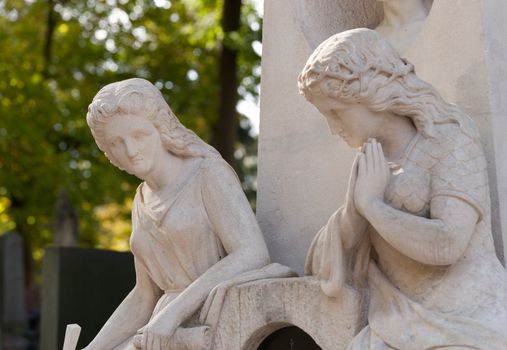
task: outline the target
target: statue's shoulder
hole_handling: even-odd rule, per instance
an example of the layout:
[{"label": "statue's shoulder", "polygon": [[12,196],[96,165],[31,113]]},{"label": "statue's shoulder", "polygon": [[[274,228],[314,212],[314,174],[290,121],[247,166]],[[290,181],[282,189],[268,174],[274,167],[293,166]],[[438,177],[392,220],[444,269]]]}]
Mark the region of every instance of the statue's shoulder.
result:
[{"label": "statue's shoulder", "polygon": [[222,182],[229,183],[233,182],[235,183],[239,181],[238,177],[235,171],[222,157],[214,156],[209,156],[211,157],[206,157],[201,161],[200,168],[204,182]]},{"label": "statue's shoulder", "polygon": [[480,170],[475,167],[482,165],[485,166],[485,161],[482,146],[478,138],[468,133],[461,128],[459,124],[455,123],[447,123],[434,126],[434,137],[430,138],[429,152],[435,155],[436,164],[444,169],[469,169],[473,168],[475,171]]},{"label": "statue's shoulder", "polygon": [[433,132],[432,136],[424,136],[418,143],[415,150],[410,157],[413,161],[423,165],[426,169],[443,169],[461,168],[473,163],[477,164],[484,163],[484,157],[481,144],[477,138],[464,132],[458,123],[447,123],[445,124],[436,124],[433,128]]},{"label": "statue's shoulder", "polygon": [[230,165],[221,157],[217,156],[210,156],[203,158],[200,164],[200,168],[206,172],[215,172],[226,171],[230,172],[230,171],[234,172],[234,171]]},{"label": "statue's shoulder", "polygon": [[488,189],[487,166],[480,141],[474,135],[470,135],[464,131],[458,124],[452,123],[435,125],[435,130],[434,137],[429,138],[428,154],[434,155],[434,164],[431,170],[432,180],[431,179],[433,195],[444,194],[460,197],[466,197],[468,201],[473,203],[480,213],[484,213],[488,197]]}]

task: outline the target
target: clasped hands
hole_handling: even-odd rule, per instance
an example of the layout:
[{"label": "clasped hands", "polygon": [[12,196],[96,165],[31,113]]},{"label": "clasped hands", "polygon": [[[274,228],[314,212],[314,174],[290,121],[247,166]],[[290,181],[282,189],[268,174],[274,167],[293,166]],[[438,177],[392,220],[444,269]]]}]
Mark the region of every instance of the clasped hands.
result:
[{"label": "clasped hands", "polygon": [[389,166],[386,160],[380,143],[374,139],[369,139],[363,146],[360,153],[356,157],[352,170],[349,182],[346,207],[349,212],[356,210],[363,218],[368,218],[370,210],[374,205],[384,201],[384,196],[391,174]]}]

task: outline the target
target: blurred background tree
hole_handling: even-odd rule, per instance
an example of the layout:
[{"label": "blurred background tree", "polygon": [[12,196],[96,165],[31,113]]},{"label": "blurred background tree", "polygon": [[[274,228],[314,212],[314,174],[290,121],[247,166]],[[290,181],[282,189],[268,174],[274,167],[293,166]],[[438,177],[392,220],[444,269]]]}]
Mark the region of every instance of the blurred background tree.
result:
[{"label": "blurred background tree", "polygon": [[26,246],[28,280],[33,281],[45,245],[53,241],[53,207],[62,188],[67,193],[79,219],[79,242],[80,246],[127,250],[130,231],[130,207],[138,180],[112,166],[95,145],[85,120],[87,107],[98,90],[107,83],[136,76],[151,80],[160,90],[179,119],[206,141],[212,143],[237,170],[252,203],[255,196],[256,141],[247,118],[236,111],[236,106],[241,99],[257,100],[260,75],[260,54],[258,48],[261,40],[260,19],[250,0],[161,0],[0,0],[0,195],[0,234],[13,229],[23,235]]}]

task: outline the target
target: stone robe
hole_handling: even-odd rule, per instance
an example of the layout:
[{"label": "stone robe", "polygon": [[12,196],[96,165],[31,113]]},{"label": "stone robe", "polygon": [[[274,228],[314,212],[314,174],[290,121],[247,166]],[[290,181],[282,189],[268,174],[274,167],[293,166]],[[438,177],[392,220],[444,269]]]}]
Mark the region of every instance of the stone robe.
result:
[{"label": "stone robe", "polygon": [[[308,254],[306,270],[320,279],[324,291],[340,288],[340,283],[349,283],[363,291],[365,298],[367,324],[352,341],[347,350],[381,350],[388,349],[411,350],[456,349],[507,350],[507,273],[495,255],[490,222],[490,203],[485,160],[481,148],[474,135],[467,135],[458,124],[448,123],[434,126],[435,137],[428,137],[418,134],[407,149],[406,154],[393,175],[386,190],[385,201],[394,208],[415,215],[432,219],[431,200],[438,196],[448,196],[460,199],[474,208],[479,213],[479,221],[464,253],[453,265],[443,266],[423,264],[396,250],[370,224],[362,242],[352,251],[343,251],[339,231],[342,209],[338,210],[316,236]],[[420,249],[436,249],[426,245]]]},{"label": "stone robe", "polygon": [[[242,190],[240,182],[232,168],[222,158],[206,158],[198,161],[182,178],[180,182],[168,187],[156,203],[147,203],[143,195],[143,183],[139,186],[133,202],[132,217],[133,232],[131,236],[131,249],[134,255],[137,274],[142,274],[148,277],[154,287],[160,290],[161,295],[153,311],[151,319],[167,306],[186,288],[215,264],[227,255],[227,251],[219,237],[240,230],[246,234],[261,234],[250,206]],[[224,297],[228,288],[238,283],[264,278],[293,276],[293,271],[276,263],[263,268],[241,274],[217,285],[206,301],[204,309],[198,312],[177,329],[172,339],[171,347],[175,349],[204,349],[211,347],[212,331],[218,321]],[[133,336],[116,348],[116,350],[133,349]]]}]

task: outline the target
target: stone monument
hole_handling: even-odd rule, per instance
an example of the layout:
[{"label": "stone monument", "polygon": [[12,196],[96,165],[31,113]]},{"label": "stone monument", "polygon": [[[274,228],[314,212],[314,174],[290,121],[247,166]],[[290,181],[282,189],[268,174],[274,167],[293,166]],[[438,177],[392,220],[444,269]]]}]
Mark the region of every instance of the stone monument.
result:
[{"label": "stone monument", "polygon": [[[97,143],[115,165],[143,179],[134,202],[132,247],[136,260],[138,283],[88,348],[146,348],[233,349],[254,350],[270,333],[293,324],[309,334],[324,349],[412,349],[465,346],[506,349],[506,273],[496,256],[503,258],[505,243],[501,232],[507,221],[506,161],[499,159],[506,142],[499,133],[505,122],[502,96],[507,85],[497,60],[507,53],[507,43],[493,44],[503,33],[494,27],[507,12],[507,6],[497,0],[439,1],[406,0],[411,16],[399,17],[408,8],[377,0],[267,1],[265,9],[257,215],[272,259],[303,274],[307,254],[306,271],[314,275],[301,278],[273,278],[295,276],[288,268],[268,263],[266,248],[236,179],[214,150],[182,126],[150,83],[136,79],[108,85],[94,98],[87,118]],[[300,81],[300,89],[327,119],[328,125],[315,109],[299,95],[296,80],[312,51],[330,35],[359,27],[375,28],[417,66],[420,77],[435,85],[444,97],[414,75],[413,66],[403,59],[373,31],[358,30],[371,38],[368,47],[379,47],[375,62],[387,60],[379,66],[371,65],[357,71],[344,61],[345,71],[331,69],[325,73],[346,80],[358,80],[346,91],[352,99],[324,98],[309,88],[320,71],[311,65],[318,61],[319,51],[313,55]],[[390,86],[408,80],[436,109],[412,115],[414,96],[396,110],[353,97],[376,96],[377,82]],[[471,42],[461,46],[457,30],[442,38],[442,27],[450,23],[470,36]],[[128,319],[127,314],[133,309],[145,319]],[[491,217],[487,177],[492,189],[493,212]],[[202,239],[191,241],[187,233],[197,231]],[[363,148],[354,163],[355,152],[346,145]],[[472,116],[480,127],[478,133],[466,114]],[[443,100],[462,104],[465,113]],[[224,217],[224,206],[238,215]],[[372,72],[379,73],[380,81],[365,76]],[[345,86],[332,80],[327,87]],[[481,142],[485,148],[487,163],[481,152]],[[196,207],[202,220],[195,220]],[[201,246],[214,248],[199,252]],[[331,136],[329,129],[343,138]],[[169,227],[178,227],[176,235]]]}]

